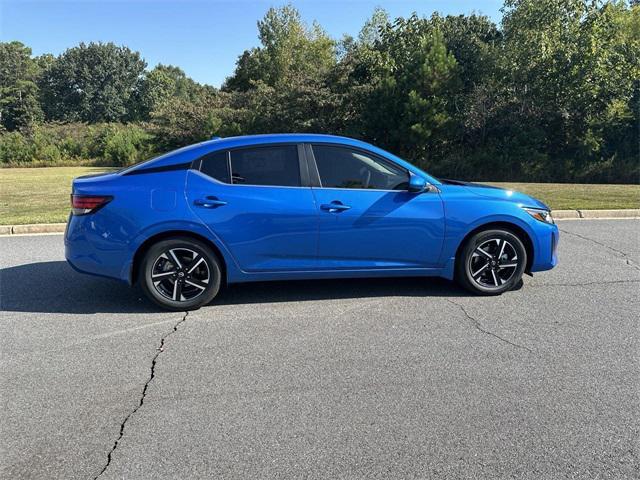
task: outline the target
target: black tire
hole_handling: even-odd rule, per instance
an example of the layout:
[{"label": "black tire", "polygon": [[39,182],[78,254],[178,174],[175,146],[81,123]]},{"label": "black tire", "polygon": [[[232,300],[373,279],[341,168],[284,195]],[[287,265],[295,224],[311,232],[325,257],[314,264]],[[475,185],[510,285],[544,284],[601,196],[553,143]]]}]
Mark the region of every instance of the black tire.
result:
[{"label": "black tire", "polygon": [[221,284],[221,268],[218,258],[206,244],[193,238],[185,237],[177,237],[163,240],[151,246],[144,255],[139,270],[139,284],[148,298],[165,309],[173,311],[183,311],[196,309],[211,302],[218,292]]},{"label": "black tire", "polygon": [[516,288],[520,284],[527,262],[527,252],[520,238],[509,230],[492,229],[476,233],[464,244],[456,261],[456,278],[459,284],[471,292],[482,295],[498,295]]}]

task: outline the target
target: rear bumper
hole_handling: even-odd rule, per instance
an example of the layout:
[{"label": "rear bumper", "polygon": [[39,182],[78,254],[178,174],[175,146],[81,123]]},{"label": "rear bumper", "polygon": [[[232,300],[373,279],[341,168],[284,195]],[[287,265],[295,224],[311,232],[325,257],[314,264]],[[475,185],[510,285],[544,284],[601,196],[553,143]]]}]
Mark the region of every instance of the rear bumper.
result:
[{"label": "rear bumper", "polygon": [[67,261],[73,269],[79,272],[103,277],[116,279],[130,284],[127,265],[131,265],[131,256],[128,244],[114,240],[106,229],[101,228],[99,212],[91,215],[81,216],[70,215],[64,237],[65,249],[65,256]]}]

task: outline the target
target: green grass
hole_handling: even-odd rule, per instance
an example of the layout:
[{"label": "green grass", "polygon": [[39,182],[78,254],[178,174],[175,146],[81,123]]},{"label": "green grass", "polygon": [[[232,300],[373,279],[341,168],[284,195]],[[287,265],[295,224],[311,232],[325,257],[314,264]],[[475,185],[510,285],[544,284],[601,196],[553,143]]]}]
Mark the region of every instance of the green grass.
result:
[{"label": "green grass", "polygon": [[491,185],[514,190],[530,195],[544,202],[554,210],[573,209],[619,209],[640,208],[640,185],[596,184],[570,184],[548,183],[491,183]]},{"label": "green grass", "polygon": [[108,167],[47,167],[45,168],[0,168],[0,224],[6,225],[66,222],[69,213],[70,206],[71,180],[77,176],[114,170]]},{"label": "green grass", "polygon": [[[107,167],[50,167],[46,168],[0,168],[0,224],[6,225],[40,223],[54,223],[66,221],[69,211],[69,197],[72,179],[77,176],[114,170]],[[513,183],[492,183],[490,184],[523,192],[542,200],[554,209],[607,209],[640,208],[640,185],[608,185]]]}]

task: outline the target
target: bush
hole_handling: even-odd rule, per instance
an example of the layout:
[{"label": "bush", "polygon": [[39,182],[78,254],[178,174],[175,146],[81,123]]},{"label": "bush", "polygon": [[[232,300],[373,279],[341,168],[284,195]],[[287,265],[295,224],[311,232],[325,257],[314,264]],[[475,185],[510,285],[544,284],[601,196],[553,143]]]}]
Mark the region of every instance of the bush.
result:
[{"label": "bush", "polygon": [[60,157],[59,161],[65,163],[71,162],[76,163],[85,163],[91,159],[88,150],[90,138],[88,137],[89,127],[82,123],[48,123],[34,127],[34,140],[38,148],[37,156],[39,161],[46,161],[40,156],[40,152],[44,153],[48,145],[53,145],[60,153]]},{"label": "bush", "polygon": [[92,135],[91,150],[92,156],[99,164],[115,166],[126,166],[146,159],[153,155],[152,141],[154,137],[146,131],[142,126],[134,124],[102,124],[92,127]]},{"label": "bush", "polygon": [[34,146],[27,136],[18,131],[0,134],[0,163],[4,166],[8,166],[24,164],[31,162],[34,156]]},{"label": "bush", "polygon": [[40,166],[85,165],[124,166],[152,157],[154,153],[153,137],[142,124],[128,124],[108,123],[89,125],[82,123],[48,123],[35,126],[29,130],[0,133],[0,164],[4,166]]}]

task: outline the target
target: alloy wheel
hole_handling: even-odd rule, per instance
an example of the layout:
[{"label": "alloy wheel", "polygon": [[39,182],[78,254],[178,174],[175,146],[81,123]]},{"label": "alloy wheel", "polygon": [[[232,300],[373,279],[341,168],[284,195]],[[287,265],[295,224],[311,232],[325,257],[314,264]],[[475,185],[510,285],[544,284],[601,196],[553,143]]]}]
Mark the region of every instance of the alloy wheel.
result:
[{"label": "alloy wheel", "polygon": [[193,250],[181,247],[168,249],[158,256],[154,262],[151,272],[151,280],[156,291],[162,296],[172,301],[185,302],[193,300],[203,294],[209,285],[210,277],[210,269],[205,257]]},{"label": "alloy wheel", "polygon": [[490,238],[477,245],[469,259],[468,270],[473,281],[485,289],[499,289],[512,278],[518,269],[519,264],[519,260],[517,251],[511,243],[503,238]]}]

